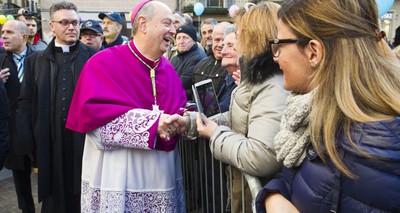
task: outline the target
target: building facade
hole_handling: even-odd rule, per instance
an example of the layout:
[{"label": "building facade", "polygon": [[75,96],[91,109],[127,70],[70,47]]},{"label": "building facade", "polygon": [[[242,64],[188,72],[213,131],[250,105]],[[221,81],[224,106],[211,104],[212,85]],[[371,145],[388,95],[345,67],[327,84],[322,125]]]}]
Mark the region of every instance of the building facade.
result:
[{"label": "building facade", "polygon": [[[160,0],[167,4],[171,9],[190,14],[193,18],[194,23],[196,26],[204,19],[211,17],[215,18],[219,21],[231,21],[228,12],[229,7],[233,5],[243,6],[247,2],[257,2],[260,0]],[[115,0],[111,1],[107,0],[68,0],[77,5],[82,20],[91,19],[98,19],[98,13],[111,11],[120,12],[126,22],[125,34],[130,34],[130,26],[129,13],[137,3],[140,0]],[[0,8],[3,8],[0,14],[9,15],[15,15],[19,8],[21,7],[33,12],[39,12],[41,16],[43,37],[44,41],[49,41],[52,36],[49,26],[49,16],[48,12],[50,7],[57,0],[0,0]],[[386,32],[388,42],[392,42],[395,35],[395,30],[400,24],[400,0],[396,0],[392,7],[381,19],[381,29]],[[199,17],[194,14],[193,7],[198,2],[203,4],[205,8],[203,14]],[[276,2],[280,2],[283,0],[273,0]]]}]

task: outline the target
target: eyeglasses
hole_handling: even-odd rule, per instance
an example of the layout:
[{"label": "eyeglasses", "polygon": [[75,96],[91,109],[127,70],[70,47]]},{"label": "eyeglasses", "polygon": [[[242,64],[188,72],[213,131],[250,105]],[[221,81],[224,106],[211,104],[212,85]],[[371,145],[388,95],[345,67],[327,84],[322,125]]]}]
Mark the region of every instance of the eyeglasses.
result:
[{"label": "eyeglasses", "polygon": [[61,26],[65,28],[70,26],[71,23],[73,25],[73,27],[77,27],[79,23],[79,20],[71,20],[73,21],[65,20],[64,19],[60,21],[51,21],[54,22],[59,23]]},{"label": "eyeglasses", "polygon": [[91,33],[81,33],[81,37],[88,37],[93,38],[101,36],[101,34]]},{"label": "eyeglasses", "polygon": [[273,39],[269,40],[269,43],[272,54],[274,57],[278,57],[280,54],[279,44],[290,43],[295,43],[299,42],[299,39]]}]

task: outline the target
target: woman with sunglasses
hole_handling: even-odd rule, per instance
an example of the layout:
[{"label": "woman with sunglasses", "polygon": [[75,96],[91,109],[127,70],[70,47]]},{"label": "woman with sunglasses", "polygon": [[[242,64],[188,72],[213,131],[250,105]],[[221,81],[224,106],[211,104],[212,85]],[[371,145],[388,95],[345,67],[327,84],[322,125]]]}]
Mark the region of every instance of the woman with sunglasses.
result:
[{"label": "woman with sunglasses", "polygon": [[278,38],[270,41],[271,49],[285,76],[284,88],[294,91],[288,100],[288,106],[282,119],[281,130],[277,135],[274,142],[278,161],[284,164],[280,177],[269,182],[258,194],[256,206],[258,212],[400,212],[400,65],[397,59],[390,53],[390,49],[381,37],[385,36],[379,30],[379,17],[375,0],[294,0],[283,4],[278,13]]}]

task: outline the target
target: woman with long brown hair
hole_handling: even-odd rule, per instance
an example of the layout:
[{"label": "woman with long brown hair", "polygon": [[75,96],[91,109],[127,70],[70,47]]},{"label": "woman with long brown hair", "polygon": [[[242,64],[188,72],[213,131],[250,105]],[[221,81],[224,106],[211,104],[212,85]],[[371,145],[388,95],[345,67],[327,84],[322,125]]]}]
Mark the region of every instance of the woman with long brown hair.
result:
[{"label": "woman with long brown hair", "polygon": [[382,38],[384,34],[379,31],[379,17],[375,0],[294,0],[283,4],[278,14],[278,37],[270,41],[271,49],[285,76],[284,87],[293,92],[288,101],[288,106],[282,119],[281,130],[275,138],[275,146],[278,160],[284,164],[282,178],[271,180],[257,196],[257,208],[258,212],[361,212],[400,212],[400,68],[399,61],[390,53],[390,49]]}]

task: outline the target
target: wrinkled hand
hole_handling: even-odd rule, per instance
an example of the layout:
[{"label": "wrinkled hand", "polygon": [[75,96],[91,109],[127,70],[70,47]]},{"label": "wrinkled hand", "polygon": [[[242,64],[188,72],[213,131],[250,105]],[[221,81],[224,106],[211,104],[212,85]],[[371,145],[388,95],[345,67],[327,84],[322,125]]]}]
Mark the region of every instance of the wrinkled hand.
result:
[{"label": "wrinkled hand", "polygon": [[241,75],[240,70],[236,70],[238,71],[233,72],[232,76],[235,81],[235,84],[238,86],[240,83],[240,79]]},{"label": "wrinkled hand", "polygon": [[4,68],[6,69],[2,69],[0,72],[0,79],[4,82],[2,83],[6,83],[10,75],[9,68]]},{"label": "wrinkled hand", "polygon": [[204,114],[197,113],[197,117],[196,121],[197,125],[197,130],[199,134],[199,136],[209,139],[214,131],[218,126],[218,124],[213,121],[205,116]]},{"label": "wrinkled hand", "polygon": [[176,114],[173,115],[169,116],[165,122],[167,124],[172,125],[175,129],[177,134],[181,134],[186,131],[188,120],[190,118]]},{"label": "wrinkled hand", "polygon": [[158,127],[158,133],[162,139],[169,141],[167,140],[169,140],[177,134],[180,134],[186,131],[186,125],[188,121],[188,118],[177,114],[172,115],[164,114],[162,115],[161,115]]},{"label": "wrinkled hand", "polygon": [[169,141],[175,134],[176,128],[172,125],[165,123],[166,119],[171,115],[166,114],[162,114],[160,117],[159,121],[158,126],[157,132],[162,139]]},{"label": "wrinkled hand", "polygon": [[264,204],[265,204],[266,212],[271,213],[277,213],[275,212],[284,213],[299,213],[299,212],[295,206],[283,196],[279,193],[272,193],[266,197]]}]

